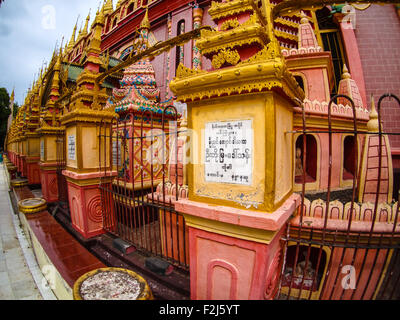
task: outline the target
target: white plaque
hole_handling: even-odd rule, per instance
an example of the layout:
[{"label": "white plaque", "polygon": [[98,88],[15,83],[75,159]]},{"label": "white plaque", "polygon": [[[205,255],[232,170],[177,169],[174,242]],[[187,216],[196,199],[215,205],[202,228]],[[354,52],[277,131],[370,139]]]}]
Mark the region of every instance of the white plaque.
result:
[{"label": "white plaque", "polygon": [[76,160],[76,136],[74,135],[69,135],[68,138],[68,159],[71,160]]},{"label": "white plaque", "polygon": [[43,160],[44,160],[44,153],[45,155],[44,148],[44,140],[41,140],[40,143],[40,159]]},{"label": "white plaque", "polygon": [[225,183],[245,185],[251,185],[252,181],[253,135],[252,120],[242,120],[238,121],[210,122],[205,125],[205,141],[204,145],[205,167],[205,181],[210,182]]},{"label": "white plaque", "polygon": [[118,149],[117,146],[117,141],[113,140],[113,152],[112,150],[113,156],[113,164],[114,166],[118,165],[120,166],[122,165],[121,160],[121,153],[122,155],[121,146],[121,140],[118,141]]}]

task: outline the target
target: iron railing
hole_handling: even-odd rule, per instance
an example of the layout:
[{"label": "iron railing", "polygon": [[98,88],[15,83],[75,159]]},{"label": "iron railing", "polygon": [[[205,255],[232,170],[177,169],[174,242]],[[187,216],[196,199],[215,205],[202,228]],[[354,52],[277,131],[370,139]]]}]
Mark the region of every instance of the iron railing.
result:
[{"label": "iron railing", "polygon": [[[285,235],[282,239],[284,257],[281,264],[279,285],[275,299],[304,299],[345,300],[400,299],[400,278],[399,257],[400,229],[398,228],[399,208],[398,202],[384,203],[380,199],[383,163],[383,156],[387,156],[386,149],[383,143],[383,136],[397,133],[382,133],[380,105],[385,98],[392,97],[400,104],[399,97],[387,93],[378,100],[378,118],[379,128],[378,132],[360,131],[357,125],[356,109],[352,99],[344,95],[335,95],[328,104],[327,130],[307,130],[305,110],[302,103],[302,129],[293,132],[301,134],[303,152],[302,157],[303,172],[301,194],[301,202],[296,216],[289,221]],[[324,200],[312,200],[313,195],[306,191],[306,184],[307,148],[306,134],[328,134],[328,184]],[[333,136],[342,134],[352,134],[354,139],[352,188],[346,191],[351,194],[351,202],[346,204],[340,202],[340,197],[332,202],[332,192]],[[377,170],[375,201],[371,203],[361,203],[357,198],[360,175],[359,136],[371,136],[377,136],[378,164],[373,168]],[[353,111],[353,130],[332,129],[332,104],[337,98],[348,99]]]},{"label": "iron railing", "polygon": [[[174,107],[170,106],[163,110],[161,115],[150,110],[128,114],[122,119],[115,119],[110,123],[104,123],[100,124],[99,139],[100,151],[99,156],[100,170],[102,174],[100,186],[102,202],[103,224],[106,231],[134,245],[136,249],[147,255],[158,256],[183,269],[188,269],[189,264],[188,245],[188,232],[183,215],[175,211],[174,202],[178,200],[178,193],[179,185],[170,181],[178,182],[178,130],[177,126],[178,114]],[[169,173],[174,166],[174,177]]]},{"label": "iron railing", "polygon": [[56,141],[56,172],[57,178],[58,200],[58,208],[68,215],[70,215],[69,211],[68,188],[66,178],[63,174],[63,172],[66,168],[66,141],[65,134],[57,136]]}]

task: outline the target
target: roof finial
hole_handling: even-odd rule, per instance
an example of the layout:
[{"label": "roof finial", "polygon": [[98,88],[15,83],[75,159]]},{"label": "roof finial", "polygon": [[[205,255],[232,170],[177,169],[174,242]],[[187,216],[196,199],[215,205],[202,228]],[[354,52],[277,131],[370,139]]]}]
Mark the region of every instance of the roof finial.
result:
[{"label": "roof finial", "polygon": [[351,79],[351,74],[350,74],[348,69],[346,65],[347,64],[344,64],[342,76],[342,79]]},{"label": "roof finial", "polygon": [[308,17],[303,10],[302,12],[301,10],[301,19],[300,23],[303,24],[309,23],[309,21]]},{"label": "roof finial", "polygon": [[78,16],[75,26],[73,30],[73,32],[71,36],[71,38],[68,44],[67,50],[71,50],[74,46],[75,44],[75,40],[77,25],[79,17],[80,16]]},{"label": "roof finial", "polygon": [[376,110],[375,105],[374,97],[371,93],[371,109],[369,117],[370,117],[369,122],[368,120],[367,127],[369,132],[378,132],[379,130],[379,125],[378,114]]},{"label": "roof finial", "polygon": [[91,10],[89,10],[88,16],[87,16],[85,24],[83,31],[83,36],[86,36],[88,33],[88,28],[90,17]]},{"label": "roof finial", "polygon": [[104,3],[103,7],[103,11],[104,15],[106,15],[112,13],[114,9],[113,8],[113,1],[111,0],[105,0]]},{"label": "roof finial", "polygon": [[150,30],[150,23],[148,15],[148,5],[146,5],[146,8],[145,15],[140,25],[140,29],[146,29]]}]

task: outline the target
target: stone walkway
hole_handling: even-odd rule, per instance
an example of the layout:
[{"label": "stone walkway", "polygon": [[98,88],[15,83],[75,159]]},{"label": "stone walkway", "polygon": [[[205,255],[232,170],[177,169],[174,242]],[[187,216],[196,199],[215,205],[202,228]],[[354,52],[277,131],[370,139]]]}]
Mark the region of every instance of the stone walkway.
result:
[{"label": "stone walkway", "polygon": [[9,189],[3,162],[0,165],[0,300],[54,300],[55,298],[51,290],[46,287],[47,283],[44,279],[42,274],[36,263],[33,252],[28,243],[19,224],[19,219],[13,212],[8,192]]}]

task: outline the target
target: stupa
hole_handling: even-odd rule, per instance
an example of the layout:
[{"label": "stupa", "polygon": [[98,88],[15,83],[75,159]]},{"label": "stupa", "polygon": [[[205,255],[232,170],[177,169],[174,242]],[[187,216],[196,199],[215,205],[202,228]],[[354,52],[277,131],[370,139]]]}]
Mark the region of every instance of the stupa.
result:
[{"label": "stupa", "polygon": [[[175,109],[167,102],[160,102],[160,91],[156,84],[155,72],[151,62],[148,58],[137,62],[126,68],[123,73],[123,77],[120,81],[120,88],[113,89],[112,96],[107,102],[105,109],[113,109],[120,116],[119,121],[113,130],[118,133],[113,140],[113,159],[118,171],[119,183],[123,183],[127,189],[146,189],[156,186],[163,181],[163,168],[168,162],[171,138],[169,133],[171,129],[177,130],[177,121],[180,116]],[[148,45],[148,34],[150,27],[146,15],[141,24],[139,31],[140,36],[137,40],[137,51],[146,49]],[[144,135],[147,139],[141,139]]]}]

